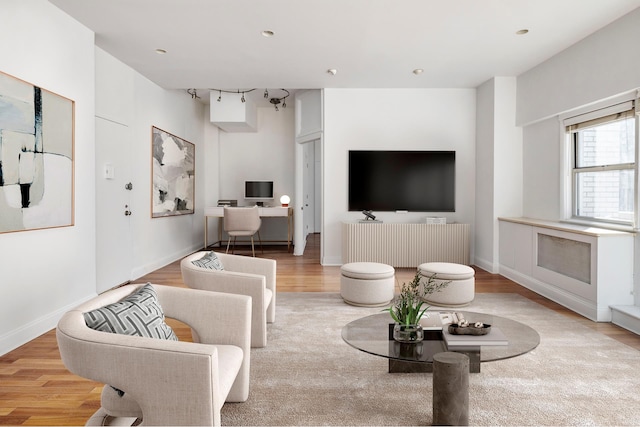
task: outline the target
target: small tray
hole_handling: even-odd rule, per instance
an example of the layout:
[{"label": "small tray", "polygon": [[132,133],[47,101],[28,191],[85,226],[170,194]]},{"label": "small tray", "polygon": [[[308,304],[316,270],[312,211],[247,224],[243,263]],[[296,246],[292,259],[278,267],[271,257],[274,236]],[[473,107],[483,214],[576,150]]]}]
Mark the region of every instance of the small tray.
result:
[{"label": "small tray", "polygon": [[491,325],[483,323],[483,327],[475,327],[472,323],[465,327],[461,327],[457,324],[450,324],[448,327],[448,332],[453,335],[473,335],[477,336],[481,335],[485,335],[489,333],[491,329]]}]

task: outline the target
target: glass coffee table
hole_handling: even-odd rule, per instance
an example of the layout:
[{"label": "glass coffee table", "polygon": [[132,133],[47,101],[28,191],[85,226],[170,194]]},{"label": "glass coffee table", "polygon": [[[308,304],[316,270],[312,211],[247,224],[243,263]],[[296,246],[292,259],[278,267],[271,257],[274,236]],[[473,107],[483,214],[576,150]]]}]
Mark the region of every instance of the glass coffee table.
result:
[{"label": "glass coffee table", "polygon": [[[482,322],[498,328],[505,334],[508,340],[508,345],[459,346],[448,347],[443,338],[441,330],[425,330],[425,337],[422,342],[405,344],[395,341],[392,336],[392,322],[389,313],[385,312],[372,315],[352,321],[342,328],[342,338],[349,345],[364,352],[389,359],[389,372],[432,372],[433,356],[438,353],[449,351],[467,354],[470,360],[469,371],[475,373],[480,372],[480,363],[505,359],[515,357],[529,352],[537,347],[540,341],[539,334],[531,327],[522,323],[503,317],[489,314],[456,310],[450,310],[463,314],[465,319],[472,323],[477,322]],[[435,316],[441,310],[428,312]]]}]

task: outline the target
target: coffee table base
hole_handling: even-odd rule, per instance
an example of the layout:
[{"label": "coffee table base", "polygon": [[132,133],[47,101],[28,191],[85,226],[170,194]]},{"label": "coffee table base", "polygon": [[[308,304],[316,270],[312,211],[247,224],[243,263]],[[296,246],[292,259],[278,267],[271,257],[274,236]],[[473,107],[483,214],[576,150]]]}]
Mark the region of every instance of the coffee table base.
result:
[{"label": "coffee table base", "polygon": [[[433,363],[415,362],[405,361],[394,359],[388,359],[388,373],[433,373]],[[472,350],[470,351],[456,351],[456,353],[466,354],[469,358],[469,373],[480,373],[480,353],[476,350]]]}]

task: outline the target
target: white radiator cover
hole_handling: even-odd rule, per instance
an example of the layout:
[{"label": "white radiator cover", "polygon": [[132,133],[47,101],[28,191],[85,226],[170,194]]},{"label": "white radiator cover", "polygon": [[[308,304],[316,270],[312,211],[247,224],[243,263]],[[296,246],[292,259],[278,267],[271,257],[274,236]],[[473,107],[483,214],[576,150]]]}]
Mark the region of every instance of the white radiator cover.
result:
[{"label": "white radiator cover", "polygon": [[343,244],[342,253],[343,263],[368,261],[384,263],[399,268],[415,268],[419,265],[426,262],[449,262],[470,265],[469,224],[420,224],[398,223],[346,223],[342,223],[342,238]]},{"label": "white radiator cover", "polygon": [[499,252],[500,274],[594,321],[610,322],[612,318],[611,305],[633,305],[633,288],[634,234],[620,231],[527,218],[499,218]]}]

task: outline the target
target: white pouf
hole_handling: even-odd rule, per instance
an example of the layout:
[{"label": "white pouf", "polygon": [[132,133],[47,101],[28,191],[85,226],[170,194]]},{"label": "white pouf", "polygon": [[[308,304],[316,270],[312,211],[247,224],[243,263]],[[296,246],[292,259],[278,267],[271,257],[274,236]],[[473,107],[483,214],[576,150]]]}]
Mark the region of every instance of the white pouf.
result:
[{"label": "white pouf", "polygon": [[392,266],[380,263],[370,262],[355,262],[342,265],[341,270],[341,295],[346,303],[357,306],[374,307],[388,305],[394,299],[395,279],[395,271]]},{"label": "white pouf", "polygon": [[423,276],[430,277],[435,274],[435,282],[439,282],[452,281],[447,286],[439,291],[423,297],[426,302],[433,305],[448,307],[460,307],[468,305],[472,302],[475,296],[475,270],[469,266],[454,263],[436,262],[431,262],[419,265],[418,270]]}]

